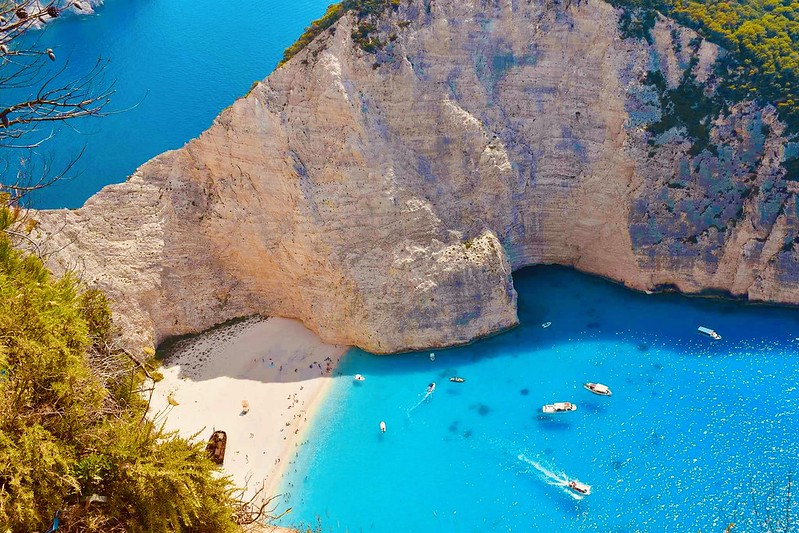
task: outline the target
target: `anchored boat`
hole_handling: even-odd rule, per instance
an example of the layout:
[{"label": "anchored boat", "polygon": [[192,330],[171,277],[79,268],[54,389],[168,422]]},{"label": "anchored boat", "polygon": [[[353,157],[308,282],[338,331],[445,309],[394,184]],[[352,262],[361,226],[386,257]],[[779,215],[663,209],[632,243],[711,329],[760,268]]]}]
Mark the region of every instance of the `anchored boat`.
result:
[{"label": "anchored boat", "polygon": [[595,394],[605,396],[611,396],[612,394],[611,390],[605,385],[598,383],[593,383],[589,382],[584,384],[584,388]]},{"label": "anchored boat", "polygon": [[712,329],[705,327],[700,326],[698,329],[699,333],[710,337],[716,340],[720,340],[721,336],[716,332]]},{"label": "anchored boat", "polygon": [[451,382],[462,383],[466,380],[465,379],[461,377],[455,376],[454,377],[450,377],[449,379]]},{"label": "anchored boat", "polygon": [[542,411],[549,414],[562,412],[575,411],[577,410],[577,405],[570,402],[554,402],[556,403],[544,405],[542,408]]}]

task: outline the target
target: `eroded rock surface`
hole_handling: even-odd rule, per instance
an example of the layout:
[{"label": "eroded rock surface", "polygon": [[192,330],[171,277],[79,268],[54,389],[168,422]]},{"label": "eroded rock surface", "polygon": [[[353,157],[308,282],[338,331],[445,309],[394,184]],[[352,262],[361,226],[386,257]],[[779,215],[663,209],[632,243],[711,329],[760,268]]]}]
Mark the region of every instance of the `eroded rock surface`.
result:
[{"label": "eroded rock surface", "polygon": [[460,343],[515,325],[517,319],[511,269],[538,263],[559,263],[608,277],[642,290],[671,286],[683,291],[721,290],[759,300],[799,304],[796,182],[788,180],[781,161],[796,155],[797,145],[787,142],[773,109],[743,103],[725,111],[714,124],[698,124],[684,117],[669,98],[685,94],[713,95],[713,64],[724,52],[667,20],[658,21],[651,43],[619,36],[616,10],[604,2],[411,0],[381,18],[377,31],[384,45],[371,54],[352,41],[355,18],[349,14],[227,110],[198,138],[143,165],[126,183],[106,187],[78,211],[47,211],[38,214],[54,268],[78,267],[88,282],[107,291],[131,343],[156,343],[171,335],[198,331],[229,318],[256,313],[300,318],[326,341],[386,352]]}]

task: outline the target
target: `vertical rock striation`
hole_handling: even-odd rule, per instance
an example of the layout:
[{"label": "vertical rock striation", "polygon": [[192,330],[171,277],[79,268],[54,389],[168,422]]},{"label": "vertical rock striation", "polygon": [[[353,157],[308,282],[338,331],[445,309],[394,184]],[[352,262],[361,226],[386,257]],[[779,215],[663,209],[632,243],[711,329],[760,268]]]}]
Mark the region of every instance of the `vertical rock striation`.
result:
[{"label": "vertical rock striation", "polygon": [[773,110],[745,102],[723,110],[711,124],[679,104],[713,99],[715,63],[724,52],[664,18],[654,28],[651,42],[620,38],[615,8],[600,0],[569,2],[546,0],[410,0],[370,22],[378,45],[365,48],[352,40],[364,23],[350,13],[218,117],[211,128],[179,150],[163,154],[142,166],[126,183],[106,187],[79,210],[38,212],[54,269],[79,268],[86,279],[109,293],[131,343],[156,343],[171,335],[197,331],[232,317],[256,313],[300,318],[328,342],[353,344],[378,353],[461,343],[517,324],[511,270],[533,264],[558,263],[615,279],[639,290],[673,287],[686,292],[720,290],[758,300],[799,304],[796,182],[788,180],[782,162],[799,151],[787,138]]}]

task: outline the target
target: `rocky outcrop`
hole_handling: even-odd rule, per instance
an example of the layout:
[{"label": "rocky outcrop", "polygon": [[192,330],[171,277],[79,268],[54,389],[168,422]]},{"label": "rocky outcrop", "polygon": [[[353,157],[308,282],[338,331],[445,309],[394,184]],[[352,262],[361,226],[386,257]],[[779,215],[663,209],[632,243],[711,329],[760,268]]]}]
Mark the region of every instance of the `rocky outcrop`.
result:
[{"label": "rocky outcrop", "polygon": [[229,318],[256,313],[300,318],[325,340],[385,352],[461,343],[515,325],[517,317],[511,270],[532,264],[559,263],[614,279],[640,290],[673,287],[689,293],[712,289],[763,301],[799,304],[796,182],[788,180],[781,161],[796,155],[772,109],[745,102],[720,111],[710,123],[697,107],[714,103],[714,64],[725,53],[665,19],[658,22],[651,41],[620,38],[615,8],[602,1],[563,2],[548,0],[409,0],[374,23],[372,44],[365,48],[352,40],[364,24],[349,14],[219,116],[211,128],[179,150],[164,154],[142,166],[126,183],[106,187],[79,210],[39,212],[40,229],[54,269],[77,268],[87,282],[108,292],[131,343],[156,343],[171,335],[201,330]]},{"label": "rocky outcrop", "polygon": [[[72,14],[85,15],[94,14],[95,9],[103,5],[104,0],[64,0],[54,4],[59,8],[62,16],[67,14],[74,15]],[[38,29],[43,27],[47,23],[55,19],[48,16],[43,12],[50,3],[42,0],[33,0],[28,4],[26,9],[31,12],[44,14],[44,17],[31,20],[31,26]]]}]

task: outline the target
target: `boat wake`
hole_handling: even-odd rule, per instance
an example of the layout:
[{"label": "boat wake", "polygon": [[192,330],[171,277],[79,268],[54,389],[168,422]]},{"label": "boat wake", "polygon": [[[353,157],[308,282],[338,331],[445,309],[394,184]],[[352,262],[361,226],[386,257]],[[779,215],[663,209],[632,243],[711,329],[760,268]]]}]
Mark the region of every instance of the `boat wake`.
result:
[{"label": "boat wake", "polygon": [[557,472],[549,469],[540,463],[527,457],[523,454],[519,454],[518,459],[532,467],[536,472],[538,477],[547,484],[558,487],[563,492],[576,500],[582,500],[584,496],[576,493],[569,489],[568,484],[570,479],[565,472]]},{"label": "boat wake", "polygon": [[412,412],[424,403],[429,401],[431,399],[435,389],[433,386],[432,390],[429,386],[423,397],[419,401],[419,402],[409,409],[406,413],[409,419]]}]

